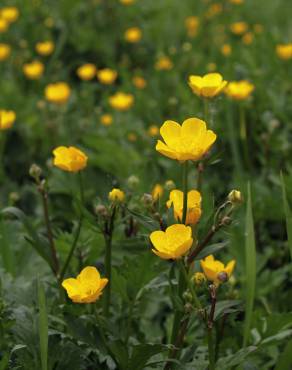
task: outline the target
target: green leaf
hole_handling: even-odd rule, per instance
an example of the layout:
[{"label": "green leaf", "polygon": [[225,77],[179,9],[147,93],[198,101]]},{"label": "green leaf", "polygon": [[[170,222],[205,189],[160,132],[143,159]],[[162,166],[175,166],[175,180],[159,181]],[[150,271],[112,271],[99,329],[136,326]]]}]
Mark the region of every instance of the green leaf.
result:
[{"label": "green leaf", "polygon": [[225,241],[225,242],[213,244],[208,246],[201,251],[195,259],[196,260],[200,260],[211,254],[214,254],[218,252],[224,248],[228,245],[228,241]]},{"label": "green leaf", "polygon": [[248,355],[252,353],[257,350],[257,347],[253,346],[249,346],[240,350],[234,354],[219,359],[216,365],[216,370],[223,370],[230,369],[242,363],[243,363]]},{"label": "green leaf", "polygon": [[214,318],[215,321],[219,319],[223,315],[227,313],[238,312],[242,310],[239,306],[242,302],[243,301],[237,300],[222,300],[224,301],[219,301],[216,305],[215,311]]},{"label": "green leaf", "polygon": [[286,345],[284,350],[280,355],[277,362],[275,369],[276,370],[289,370],[291,369],[292,359],[292,340],[290,340]]},{"label": "green leaf", "polygon": [[129,370],[143,370],[148,360],[155,355],[169,349],[169,346],[167,346],[159,344],[142,344],[133,347],[133,351],[129,362],[128,369]]},{"label": "green leaf", "polygon": [[129,356],[127,347],[124,344],[124,343],[118,340],[111,342],[108,346],[110,350],[118,364],[118,368],[122,370],[128,370],[128,366]]},{"label": "green leaf", "polygon": [[282,191],[284,207],[286,222],[287,236],[288,240],[288,244],[290,252],[291,258],[292,260],[292,216],[291,209],[289,205],[287,196],[286,187],[283,174],[281,172],[281,177]]},{"label": "green leaf", "polygon": [[13,275],[15,270],[14,265],[15,267],[14,261],[14,257],[10,246],[9,243],[7,232],[7,226],[4,221],[2,215],[0,218],[0,240],[2,256],[3,265],[6,271],[12,274]]},{"label": "green leaf", "polygon": [[39,320],[38,325],[40,345],[40,353],[42,370],[47,370],[48,368],[48,321],[46,305],[46,299],[45,295],[44,288],[41,282],[38,279],[38,294],[39,316]]},{"label": "green leaf", "polygon": [[256,274],[256,247],[254,229],[254,225],[252,207],[251,190],[250,183],[248,183],[248,194],[246,215],[245,248],[246,269],[245,273],[246,277],[246,303],[245,314],[244,333],[243,346],[245,347],[247,344],[250,332],[251,323],[253,311],[254,300],[255,296]]}]

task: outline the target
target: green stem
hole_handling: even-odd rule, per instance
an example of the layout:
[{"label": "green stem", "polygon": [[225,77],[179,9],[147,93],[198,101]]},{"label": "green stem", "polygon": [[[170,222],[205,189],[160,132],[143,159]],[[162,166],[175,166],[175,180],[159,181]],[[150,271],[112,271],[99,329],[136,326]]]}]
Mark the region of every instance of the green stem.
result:
[{"label": "green stem", "polygon": [[204,98],[204,119],[207,124],[209,124],[209,117],[210,119],[209,114],[210,114],[209,107],[209,102],[207,98]]},{"label": "green stem", "polygon": [[230,147],[233,161],[234,161],[235,169],[237,177],[241,176],[242,172],[242,161],[240,151],[239,152],[238,139],[235,131],[233,122],[232,107],[231,105],[229,108],[229,113],[227,119],[228,130]]},{"label": "green stem", "polygon": [[182,223],[185,224],[186,224],[187,214],[187,207],[188,189],[188,161],[185,161],[183,164],[183,210]]},{"label": "green stem", "polygon": [[246,119],[245,114],[245,110],[243,105],[240,105],[239,107],[239,111],[240,131],[240,136],[242,143],[244,156],[246,168],[250,171],[251,169],[249,154],[248,143],[247,138]]},{"label": "green stem", "polygon": [[183,261],[181,260],[178,261],[181,270],[183,274],[185,281],[190,291],[194,302],[196,307],[199,309],[201,308],[201,304],[199,300],[195,290],[193,286],[193,285],[190,280],[185,266]]},{"label": "green stem", "polygon": [[213,337],[212,328],[208,328],[207,333],[208,350],[209,354],[209,370],[215,370],[215,355],[214,346]]}]

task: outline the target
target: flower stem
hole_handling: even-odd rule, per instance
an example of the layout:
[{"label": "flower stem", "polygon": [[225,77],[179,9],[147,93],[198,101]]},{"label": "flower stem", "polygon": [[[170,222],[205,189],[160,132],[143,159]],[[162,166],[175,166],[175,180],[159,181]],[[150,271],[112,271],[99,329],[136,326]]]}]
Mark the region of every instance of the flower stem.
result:
[{"label": "flower stem", "polygon": [[208,347],[209,357],[209,370],[214,370],[215,368],[215,354],[214,349],[213,336],[212,329],[209,329],[208,327],[207,334]]},{"label": "flower stem", "polygon": [[217,299],[216,294],[216,286],[214,285],[210,285],[209,291],[210,289],[211,303],[211,307],[209,316],[207,322],[207,340],[208,344],[209,360],[209,370],[214,370],[215,368],[215,348],[213,338],[213,333],[214,319],[216,304]]},{"label": "flower stem", "polygon": [[244,156],[246,168],[250,171],[251,170],[251,166],[250,162],[248,145],[247,138],[246,119],[244,106],[240,104],[239,108],[239,112],[240,130],[240,136],[242,143]]},{"label": "flower stem", "polygon": [[210,113],[209,106],[209,102],[207,98],[204,98],[204,119],[207,124],[209,124]]},{"label": "flower stem", "polygon": [[183,164],[183,203],[183,210],[182,223],[185,224],[186,224],[187,214],[187,207],[188,189],[188,161],[185,161]]}]

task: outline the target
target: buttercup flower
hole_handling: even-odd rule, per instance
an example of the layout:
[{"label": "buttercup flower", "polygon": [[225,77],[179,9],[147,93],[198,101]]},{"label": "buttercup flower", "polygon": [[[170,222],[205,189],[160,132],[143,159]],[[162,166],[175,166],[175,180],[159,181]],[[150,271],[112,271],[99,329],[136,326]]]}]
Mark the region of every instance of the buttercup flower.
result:
[{"label": "buttercup flower", "polygon": [[199,27],[199,18],[195,16],[190,16],[185,19],[185,26],[187,30],[188,35],[189,37],[193,37],[197,35],[198,25]]},{"label": "buttercup flower", "polygon": [[158,256],[163,259],[178,259],[185,255],[189,250],[193,244],[192,231],[191,227],[180,224],[176,224],[169,226],[165,231],[155,231],[150,234],[150,240],[154,247],[151,251]]},{"label": "buttercup flower", "polygon": [[139,89],[143,89],[147,86],[147,82],[146,81],[143,77],[139,76],[134,76],[132,80],[133,83],[135,87]]},{"label": "buttercup flower", "polygon": [[232,4],[239,5],[243,3],[245,1],[243,0],[230,0],[228,1]]},{"label": "buttercup flower", "polygon": [[136,1],[134,0],[120,0],[120,4],[121,3],[124,5],[130,5],[134,3]]},{"label": "buttercup flower", "polygon": [[173,63],[168,56],[163,56],[158,59],[155,65],[155,69],[158,70],[171,70],[173,67]]},{"label": "buttercup flower", "polygon": [[0,16],[9,23],[13,23],[14,22],[18,19],[19,15],[19,11],[18,8],[12,6],[10,7],[6,7],[1,9],[0,12]]},{"label": "buttercup flower", "polygon": [[255,86],[251,83],[250,82],[245,80],[240,80],[242,81],[233,81],[228,84],[225,90],[225,94],[235,100],[244,100],[248,98],[254,90]]},{"label": "buttercup flower", "polygon": [[126,41],[132,43],[136,43],[140,41],[142,37],[142,32],[140,28],[136,27],[131,27],[126,30],[124,34],[124,37]]},{"label": "buttercup flower", "polygon": [[237,204],[241,204],[243,201],[243,197],[240,191],[235,189],[231,191],[228,195],[228,197],[227,197],[230,202],[235,205]]},{"label": "buttercup flower", "polygon": [[[187,203],[187,211],[186,224],[196,224],[199,220],[201,216],[202,211],[201,210],[201,195],[197,190],[192,190],[188,192]],[[178,221],[182,221],[183,213],[183,199],[184,195],[182,191],[175,189],[170,192],[169,199],[166,204],[169,209],[173,206],[174,214],[175,217]]]},{"label": "buttercup flower", "polygon": [[6,32],[9,26],[9,24],[5,19],[0,16],[0,33],[2,33]]},{"label": "buttercup flower", "polygon": [[16,115],[14,111],[9,110],[0,110],[0,130],[6,130],[10,128],[11,128],[15,121],[16,117]]},{"label": "buttercup flower", "polygon": [[292,59],[292,43],[288,43],[290,44],[280,44],[276,46],[276,52],[278,57],[283,60],[287,60]]},{"label": "buttercup flower", "polygon": [[107,85],[113,84],[117,78],[117,74],[118,75],[116,71],[109,68],[105,68],[98,71],[97,72],[97,77],[100,83]]},{"label": "buttercup flower", "polygon": [[109,193],[108,197],[110,201],[115,202],[123,202],[125,198],[125,193],[121,190],[117,188],[113,188]]},{"label": "buttercup flower", "polygon": [[47,100],[53,103],[59,104],[63,104],[67,102],[70,96],[71,92],[71,90],[68,84],[64,82],[56,82],[58,83],[49,84],[45,89],[45,96]]},{"label": "buttercup flower", "polygon": [[224,44],[221,48],[221,53],[225,56],[229,56],[231,54],[232,50],[231,46],[228,44]]},{"label": "buttercup flower", "polygon": [[75,147],[69,147],[61,146],[56,148],[53,152],[54,158],[54,162],[53,160],[54,166],[55,166],[65,171],[70,172],[78,172],[84,169],[87,165],[88,157],[82,151]]},{"label": "buttercup flower", "polygon": [[242,38],[242,42],[246,45],[250,45],[253,42],[254,36],[252,33],[253,32],[248,32],[244,34]]},{"label": "buttercup flower", "polygon": [[159,127],[155,125],[151,125],[148,129],[148,131],[147,131],[149,135],[149,136],[154,137],[158,136],[159,134]]},{"label": "buttercup flower", "polygon": [[189,118],[180,125],[173,121],[166,121],[160,129],[160,133],[165,143],[160,140],[157,141],[156,150],[167,157],[183,162],[187,160],[191,160],[196,161],[201,159],[208,151],[216,140],[216,134],[211,130],[207,130],[205,122],[197,118]]},{"label": "buttercup flower", "polygon": [[80,79],[85,81],[92,80],[95,76],[96,72],[96,68],[94,64],[89,63],[81,66],[77,69],[77,74]]},{"label": "buttercup flower", "polygon": [[52,41],[46,41],[42,42],[39,42],[37,43],[35,48],[38,54],[42,56],[47,56],[51,54],[54,50],[55,45],[54,44]]},{"label": "buttercup flower", "polygon": [[160,199],[162,197],[163,193],[163,188],[160,184],[156,184],[153,189],[151,193],[153,200],[156,201]]},{"label": "buttercup flower", "polygon": [[121,92],[117,92],[117,93],[109,97],[109,103],[111,106],[113,108],[120,111],[126,111],[130,109],[134,103],[134,96],[130,94],[128,94]]},{"label": "buttercup flower", "polygon": [[230,277],[234,269],[235,265],[235,260],[230,261],[226,266],[221,262],[219,260],[215,260],[212,254],[203,259],[200,263],[202,268],[205,275],[208,280],[213,282],[217,286],[221,283],[226,282]]},{"label": "buttercup flower", "polygon": [[0,43],[0,61],[4,61],[5,60],[9,57],[11,53],[11,49],[10,45],[4,43]]},{"label": "buttercup flower", "polygon": [[75,303],[92,303],[96,301],[101,295],[104,288],[108,282],[108,278],[101,278],[100,274],[96,268],[92,266],[86,266],[76,278],[71,278],[65,279],[62,283],[63,288],[67,291],[68,297]]},{"label": "buttercup flower", "polygon": [[235,22],[230,25],[230,29],[232,33],[236,35],[240,35],[244,34],[247,30],[248,28],[248,24],[245,22]]},{"label": "buttercup flower", "polygon": [[23,71],[25,75],[28,79],[34,80],[38,79],[42,76],[44,71],[44,64],[38,61],[32,61],[34,62],[24,64],[23,67]]},{"label": "buttercup flower", "polygon": [[197,75],[191,75],[189,78],[189,85],[194,93],[199,96],[206,98],[212,98],[220,94],[224,88],[227,84],[227,81],[223,80],[223,77],[218,73],[208,73],[202,77]]},{"label": "buttercup flower", "polygon": [[109,126],[113,123],[113,119],[112,115],[108,114],[103,114],[100,118],[100,120],[101,124],[105,126]]}]

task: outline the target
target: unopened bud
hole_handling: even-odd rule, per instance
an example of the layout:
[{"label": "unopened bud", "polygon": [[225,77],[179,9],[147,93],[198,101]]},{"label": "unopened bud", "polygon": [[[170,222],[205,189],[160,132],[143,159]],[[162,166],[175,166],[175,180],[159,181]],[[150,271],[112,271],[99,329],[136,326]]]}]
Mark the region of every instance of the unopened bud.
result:
[{"label": "unopened bud", "polygon": [[183,294],[183,298],[185,302],[192,302],[192,295],[189,291],[185,291]]},{"label": "unopened bud", "polygon": [[175,183],[171,180],[169,180],[165,182],[165,189],[169,191],[175,189],[176,187]]},{"label": "unopened bud", "polygon": [[206,281],[206,279],[205,275],[201,272],[197,272],[193,275],[192,279],[196,285],[200,286],[201,285]]},{"label": "unopened bud", "polygon": [[29,174],[38,184],[40,181],[40,177],[42,174],[42,170],[38,165],[34,164],[32,164],[29,170]]},{"label": "unopened bud", "polygon": [[152,204],[153,202],[153,198],[151,194],[145,193],[144,193],[141,199],[141,200],[145,206],[148,206]]},{"label": "unopened bud", "polygon": [[229,226],[232,222],[232,219],[230,217],[226,216],[224,216],[222,220],[222,224],[225,226]]},{"label": "unopened bud", "polygon": [[106,207],[104,205],[100,204],[95,207],[95,211],[96,215],[103,217],[106,217],[108,215],[108,211]]},{"label": "unopened bud", "polygon": [[241,192],[237,190],[232,190],[228,195],[228,197],[227,197],[230,202],[235,205],[236,204],[241,204],[243,202],[243,198]]},{"label": "unopened bud", "polygon": [[132,189],[138,186],[140,181],[138,177],[134,175],[131,175],[127,180],[127,182],[128,186]]},{"label": "unopened bud", "polygon": [[223,283],[228,281],[229,278],[227,273],[224,271],[220,272],[217,275],[218,280]]},{"label": "unopened bud", "polygon": [[186,303],[184,306],[185,312],[187,313],[191,313],[193,311],[193,307],[191,303]]},{"label": "unopened bud", "polygon": [[14,204],[16,202],[20,199],[20,197],[19,193],[15,192],[11,192],[9,195],[9,198],[10,202]]}]

